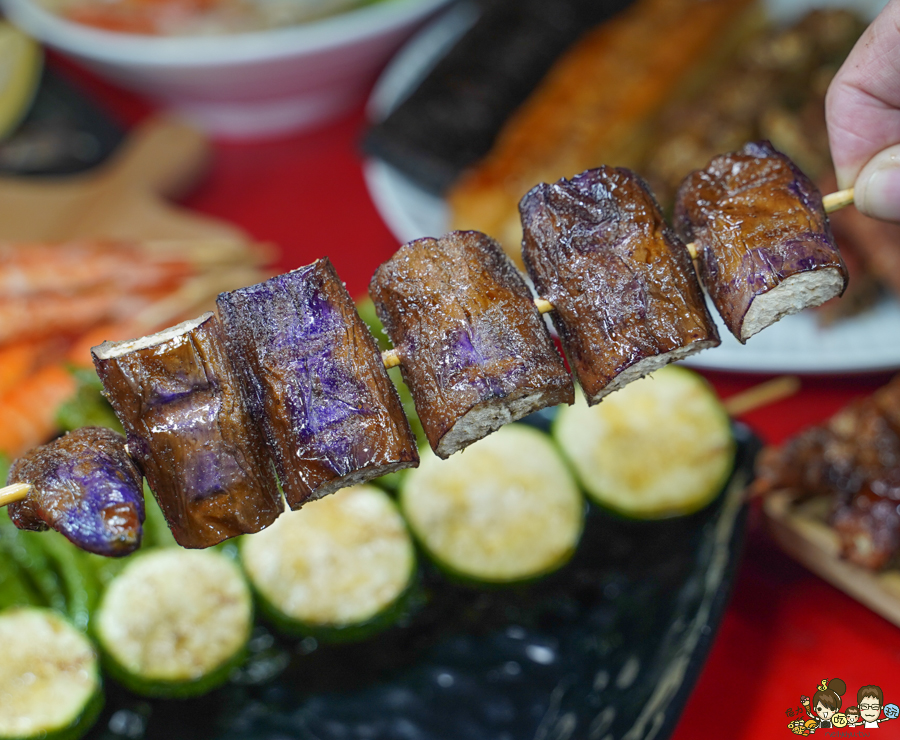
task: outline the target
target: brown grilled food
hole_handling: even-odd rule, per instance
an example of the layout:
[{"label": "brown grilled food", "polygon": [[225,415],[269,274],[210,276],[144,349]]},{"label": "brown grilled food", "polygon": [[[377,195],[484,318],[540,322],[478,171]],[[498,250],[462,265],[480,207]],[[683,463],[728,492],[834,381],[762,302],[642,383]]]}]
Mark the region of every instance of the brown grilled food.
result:
[{"label": "brown grilled food", "polygon": [[524,280],[494,240],[479,232],[454,232],[438,239],[424,238],[408,243],[376,271],[369,289],[377,311],[401,359],[401,373],[411,392],[421,423],[435,453],[443,459],[506,424],[547,406],[574,402],[573,384],[539,314]]},{"label": "brown grilled food", "polygon": [[650,119],[672,96],[687,73],[692,72],[729,31],[731,25],[750,4],[749,0],[640,0],[610,20],[588,33],[556,63],[535,91],[507,122],[489,154],[448,193],[453,229],[476,229],[496,236],[513,259],[518,261],[521,232],[517,208],[519,201],[534,184],[569,177],[599,163],[636,166],[647,143]]},{"label": "brown grilled food", "polygon": [[[676,98],[663,108],[654,127],[651,146],[637,169],[644,176],[666,211],[671,207],[678,188],[686,173],[703,167],[717,154],[738,149],[747,141],[767,139],[794,161],[816,182],[831,168],[824,114],[824,96],[831,78],[865,27],[865,23],[848,10],[830,8],[813,11],[789,28],[765,28],[753,33],[737,45],[733,58],[718,68],[710,79],[685,96]],[[830,191],[820,184],[824,193]]]},{"label": "brown grilled food", "polygon": [[11,521],[20,529],[42,531],[52,527],[80,548],[93,553],[108,556],[123,556],[131,553],[140,545],[145,514],[142,484],[143,477],[127,451],[125,437],[112,430],[100,427],[82,427],[36,448],[14,461],[9,470],[8,484],[24,483],[32,486],[25,498],[9,504],[8,510]]},{"label": "brown grilled food", "polygon": [[830,522],[840,538],[843,556],[866,568],[879,569],[889,564],[900,550],[900,387],[900,376],[896,376],[890,383],[869,397],[848,406],[825,423],[803,432],[782,446],[766,448],[757,462],[757,480],[753,488],[760,494],[787,489],[801,496],[828,496],[832,502]]},{"label": "brown grilled food", "polygon": [[91,351],[106,395],[126,431],[129,452],[144,473],[177,542],[186,548],[205,548],[239,534],[257,532],[275,521],[283,507],[262,437],[250,419],[237,383],[237,376],[222,342],[221,329],[214,315],[210,313],[147,337],[123,342],[106,342]]},{"label": "brown grilled food", "polygon": [[742,342],[785,316],[822,303],[844,291],[848,274],[833,238],[818,189],[786,156],[776,151],[768,141],[748,143],[742,150],[715,157],[706,168],[689,174],[678,191],[675,208],[675,226],[682,240],[696,244],[700,277],[728,329]]},{"label": "brown grilled food", "polygon": [[285,496],[291,508],[298,508],[306,501],[419,463],[416,444],[396,391],[387,374],[374,339],[358,315],[353,302],[329,260],[325,257],[307,266],[248,287],[219,295],[217,302],[230,355],[239,369],[253,419],[264,431]]},{"label": "brown grilled food", "polygon": [[719,337],[708,311],[686,248],[667,224],[654,197],[639,176],[624,168],[602,167],[553,184],[539,184],[524,197],[520,206],[524,231],[523,258],[539,295],[554,304],[553,319],[571,366],[590,403],[665,364],[719,344]]}]

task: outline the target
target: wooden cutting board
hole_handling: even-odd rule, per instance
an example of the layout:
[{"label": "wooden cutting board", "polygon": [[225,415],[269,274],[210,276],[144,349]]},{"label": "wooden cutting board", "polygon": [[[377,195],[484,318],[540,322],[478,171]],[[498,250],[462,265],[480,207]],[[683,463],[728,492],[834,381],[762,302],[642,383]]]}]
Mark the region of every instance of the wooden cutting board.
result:
[{"label": "wooden cutting board", "polygon": [[56,178],[30,178],[0,177],[0,239],[19,241],[61,241],[83,237],[100,237],[147,240],[160,239],[201,239],[247,241],[247,235],[231,224],[173,205],[168,199],[182,196],[196,182],[206,169],[210,159],[210,148],[204,134],[173,118],[157,117],[136,128],[118,151],[104,164],[88,173]]},{"label": "wooden cutting board", "polygon": [[840,543],[837,535],[826,523],[830,502],[821,498],[797,502],[790,491],[777,491],[766,495],[763,507],[772,536],[784,551],[822,578],[893,623],[900,626],[900,571],[891,568],[877,574],[840,558]]}]

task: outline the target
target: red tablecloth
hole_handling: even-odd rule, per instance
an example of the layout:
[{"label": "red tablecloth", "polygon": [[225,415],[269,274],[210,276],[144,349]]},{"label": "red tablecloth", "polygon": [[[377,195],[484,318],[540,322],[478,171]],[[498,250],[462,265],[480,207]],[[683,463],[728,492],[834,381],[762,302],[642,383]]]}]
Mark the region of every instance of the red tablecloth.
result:
[{"label": "red tablecloth", "polygon": [[[675,740],[713,737],[745,740],[792,735],[786,725],[794,717],[802,695],[812,696],[821,680],[841,677],[849,687],[843,707],[856,704],[856,688],[873,683],[882,687],[886,703],[900,703],[900,630],[782,555],[766,534],[758,510],[753,510],[743,559],[731,601],[708,661],[674,735]],[[257,238],[281,246],[279,266],[287,270],[328,254],[353,295],[364,293],[373,270],[399,246],[376,212],[364,184],[357,145],[364,123],[361,109],[326,128],[303,135],[256,143],[217,143],[211,172],[185,203],[191,208],[234,222]],[[888,379],[886,375],[806,377],[798,395],[747,415],[744,419],[766,442],[777,442],[806,426],[826,418],[851,399],[870,392]],[[57,61],[87,92],[99,97],[124,123],[133,123],[150,111],[147,105]],[[706,373],[723,398],[766,379],[762,376]],[[860,729],[819,730],[816,737],[861,735],[876,731]],[[885,737],[900,737],[900,719],[884,724],[876,733]],[[885,341],[900,341],[900,337],[885,337]]]}]

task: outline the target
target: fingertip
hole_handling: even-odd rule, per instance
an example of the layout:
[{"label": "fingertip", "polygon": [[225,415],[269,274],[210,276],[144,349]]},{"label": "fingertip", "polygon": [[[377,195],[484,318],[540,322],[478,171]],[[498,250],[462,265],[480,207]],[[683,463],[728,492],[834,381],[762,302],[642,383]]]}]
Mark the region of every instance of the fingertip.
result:
[{"label": "fingertip", "polygon": [[864,166],[855,181],[855,205],[860,212],[878,219],[900,222],[900,144],[882,150]]}]

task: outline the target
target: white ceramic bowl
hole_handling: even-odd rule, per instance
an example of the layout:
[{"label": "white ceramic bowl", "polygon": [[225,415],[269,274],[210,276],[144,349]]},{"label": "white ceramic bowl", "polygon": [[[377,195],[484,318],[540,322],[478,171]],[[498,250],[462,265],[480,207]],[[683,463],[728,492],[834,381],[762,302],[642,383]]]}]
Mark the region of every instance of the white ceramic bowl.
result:
[{"label": "white ceramic bowl", "polygon": [[67,21],[29,0],[0,0],[7,17],[43,43],[73,58],[109,80],[143,94],[189,118],[213,134],[241,138],[275,135],[310,127],[336,117],[361,100],[380,69],[402,42],[427,18],[450,0],[385,0],[318,21],[271,30],[219,36],[187,37],[161,37],[109,32]]}]

